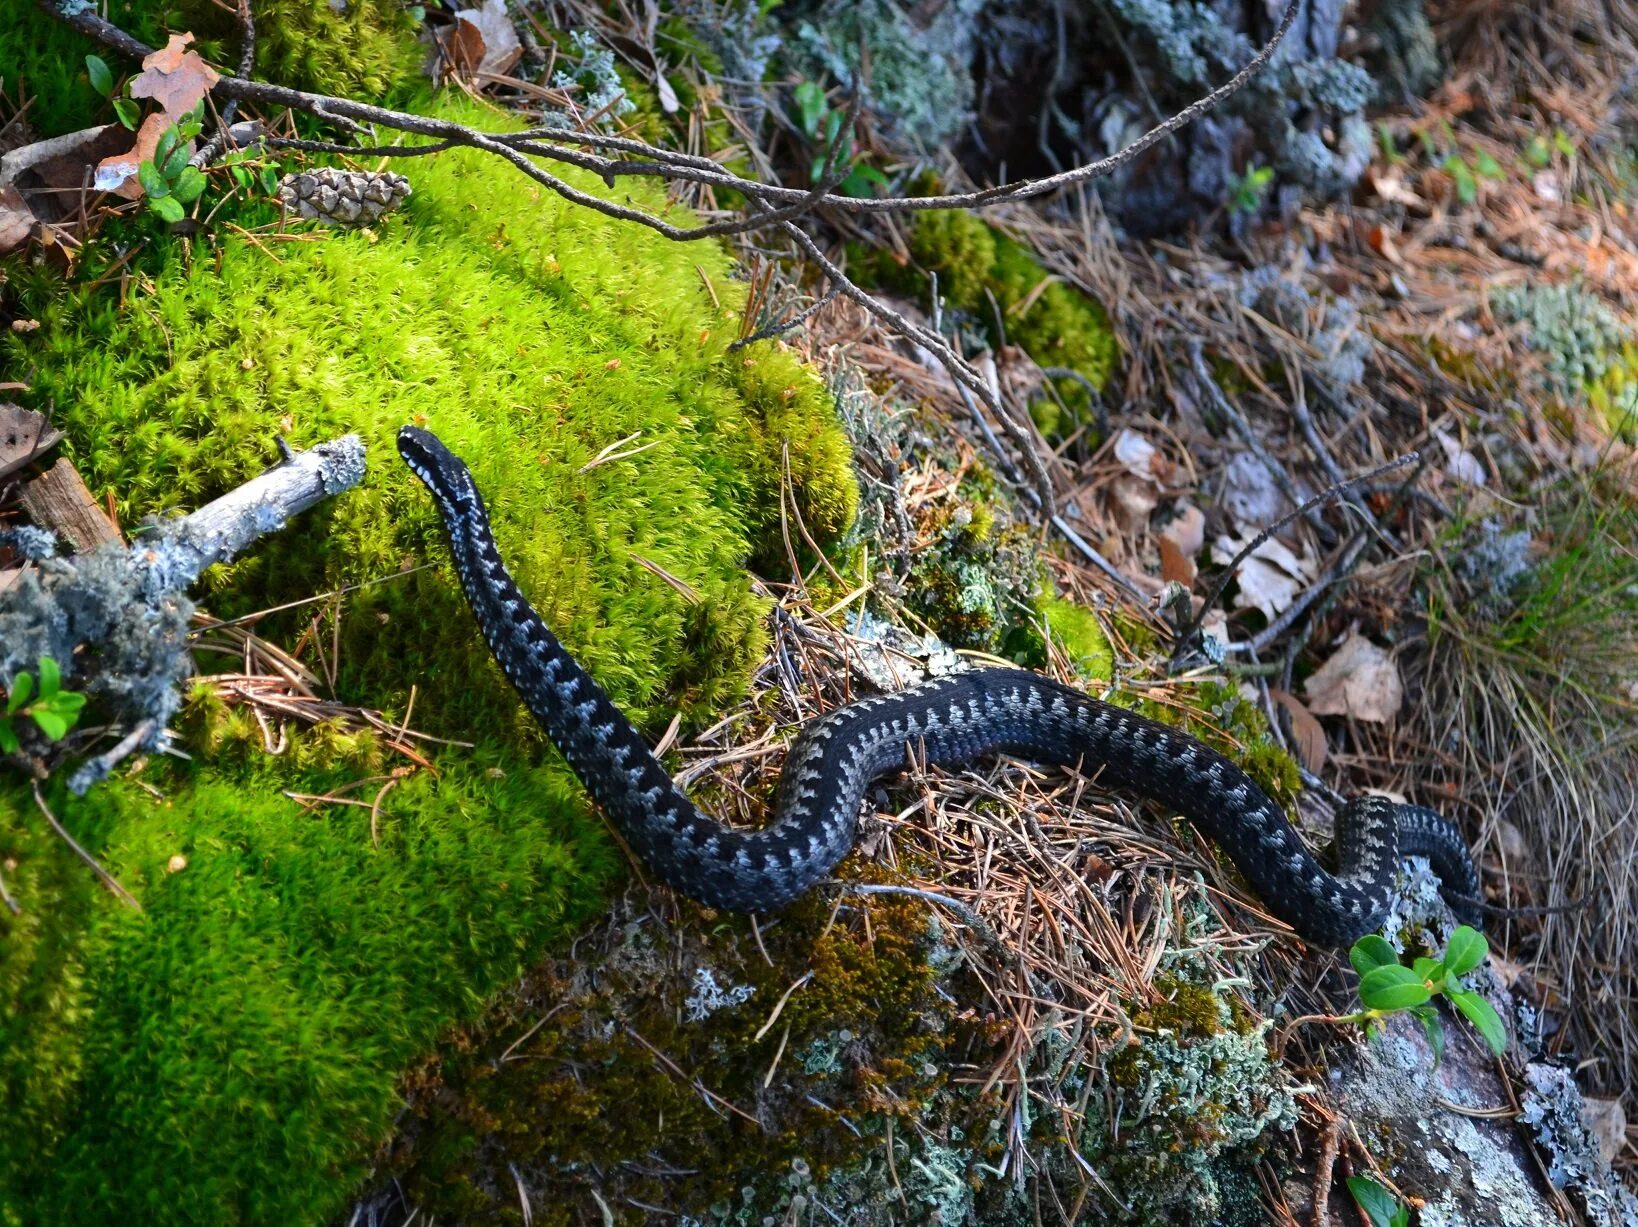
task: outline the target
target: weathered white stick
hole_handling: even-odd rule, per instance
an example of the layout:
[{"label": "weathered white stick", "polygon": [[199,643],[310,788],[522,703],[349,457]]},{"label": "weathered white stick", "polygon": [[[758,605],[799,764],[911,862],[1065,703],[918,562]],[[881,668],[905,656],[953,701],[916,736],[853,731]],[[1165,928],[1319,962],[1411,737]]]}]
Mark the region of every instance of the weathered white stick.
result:
[{"label": "weathered white stick", "polygon": [[133,547],[136,562],[151,573],[151,582],[173,591],[185,590],[208,566],[228,560],[261,536],[277,531],[293,516],[359,483],[365,472],[365,448],[358,435],[348,435],[303,452],[286,451],[283,462],[181,519],[163,523],[138,538]]}]

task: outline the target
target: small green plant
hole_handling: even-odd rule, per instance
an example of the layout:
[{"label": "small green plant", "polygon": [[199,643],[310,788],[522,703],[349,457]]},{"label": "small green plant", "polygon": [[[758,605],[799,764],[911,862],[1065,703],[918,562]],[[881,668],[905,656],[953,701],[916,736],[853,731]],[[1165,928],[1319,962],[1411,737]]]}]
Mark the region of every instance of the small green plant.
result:
[{"label": "small green plant", "polygon": [[[810,179],[817,184],[824,178],[830,151],[841,137],[846,114],[829,106],[824,88],[809,80],[797,86],[794,93],[800,129],[817,147],[810,169]],[[880,170],[861,161],[854,161],[859,151],[847,134],[847,153],[838,159],[836,171],[846,171],[836,187],[845,195],[862,198],[872,196],[874,186],[888,186],[888,179]]]},{"label": "small green plant", "polygon": [[115,95],[115,80],[111,70],[105,61],[93,54],[88,54],[85,58],[88,79],[91,86],[98,94],[109,100],[121,124],[128,129],[136,130],[140,115],[140,108],[134,100],[121,94]]},{"label": "small green plant", "polygon": [[1410,1227],[1410,1208],[1403,1205],[1384,1187],[1368,1177],[1354,1176],[1347,1178],[1346,1183],[1356,1203],[1372,1227]]},{"label": "small green plant", "polygon": [[15,753],[21,746],[15,722],[30,718],[51,741],[60,740],[77,722],[86,701],[86,695],[62,689],[59,665],[51,657],[42,657],[39,663],[38,694],[34,675],[24,670],[11,683],[3,717],[0,721],[0,752]]},{"label": "small green plant", "polygon": [[226,167],[235,184],[248,195],[258,189],[270,198],[278,191],[279,176],[278,166],[262,162],[258,156],[245,150],[234,150],[222,159],[222,165]]},{"label": "small green plant", "polygon": [[1254,166],[1247,169],[1244,175],[1231,175],[1229,190],[1230,209],[1239,214],[1252,214],[1258,211],[1262,206],[1274,176],[1273,168],[1265,166]]},{"label": "small green plant", "polygon": [[159,136],[153,158],[139,165],[137,174],[151,210],[166,222],[174,223],[183,219],[186,210],[202,193],[206,185],[204,172],[189,164],[189,144],[203,129],[203,102]]},{"label": "small green plant", "polygon": [[1445,1047],[1443,1028],[1432,1000],[1441,994],[1472,1023],[1495,1054],[1500,1056],[1506,1048],[1507,1034],[1496,1011],[1482,995],[1462,987],[1460,977],[1478,967],[1488,955],[1488,942],[1477,930],[1465,925],[1455,928],[1441,960],[1417,956],[1409,966],[1402,964],[1396,951],[1382,936],[1373,933],[1361,939],[1350,949],[1349,960],[1360,977],[1359,994],[1365,1009],[1337,1021],[1360,1022],[1368,1028],[1390,1014],[1408,1011],[1422,1023],[1438,1064]]}]

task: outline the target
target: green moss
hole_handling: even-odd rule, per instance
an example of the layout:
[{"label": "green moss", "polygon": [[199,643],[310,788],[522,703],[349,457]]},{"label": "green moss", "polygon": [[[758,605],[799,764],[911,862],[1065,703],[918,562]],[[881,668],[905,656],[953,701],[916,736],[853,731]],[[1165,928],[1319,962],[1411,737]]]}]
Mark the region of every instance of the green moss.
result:
[{"label": "green moss", "polygon": [[[388,1159],[392,1175],[424,1214],[520,1222],[512,1170],[521,1171],[536,1194],[535,1221],[557,1227],[595,1209],[580,1173],[596,1169],[605,1201],[659,1204],[713,1223],[757,1221],[788,1206],[799,1172],[820,1180],[849,1168],[883,1136],[887,1117],[917,1121],[941,1086],[951,1006],[935,993],[928,952],[934,936],[923,905],[882,899],[838,919],[823,899],[809,898],[785,912],[757,938],[742,918],[727,919],[707,931],[627,925],[610,948],[585,941],[574,961],[548,964],[476,1026],[462,1031],[410,1079],[410,1116]],[[746,1000],[691,1019],[687,996],[702,972],[718,985],[751,990]],[[726,1105],[754,1107],[763,1128],[756,1129]],[[812,973],[790,996],[795,966]],[[783,996],[777,1026],[763,1026]]]},{"label": "green moss", "polygon": [[1184,707],[1143,699],[1129,705],[1151,719],[1180,728],[1236,762],[1275,801],[1290,806],[1301,791],[1301,770],[1295,759],[1273,741],[1265,716],[1257,706],[1244,699],[1234,685],[1225,681],[1203,680]]},{"label": "green moss", "polygon": [[[392,92],[399,81],[416,76],[427,53],[411,37],[414,28],[405,6],[395,0],[348,0],[343,5],[324,0],[258,0],[256,10],[256,73],[262,79],[302,90],[375,101]],[[202,54],[214,62],[237,69],[240,54],[237,15],[209,0],[171,0],[177,7],[165,16],[169,30],[193,32]]]},{"label": "green moss", "polygon": [[[930,289],[927,273],[937,273],[938,289],[948,305],[971,320],[996,345],[1002,338],[996,335],[995,311],[999,308],[1007,342],[1021,346],[1041,366],[1074,369],[1095,387],[1102,388],[1118,361],[1119,349],[1109,317],[1099,303],[1048,273],[1026,247],[987,225],[979,216],[965,211],[932,211],[916,214],[908,243],[915,268],[899,267],[881,257],[873,261],[876,275],[905,292],[924,298]],[[1075,380],[1059,379],[1053,382],[1070,415],[1066,421],[1052,399],[1038,401],[1032,411],[1048,434],[1068,434],[1091,407],[1085,389]]]},{"label": "green moss", "polygon": [[[0,915],[0,1045],[8,1141],[0,1144],[0,1219],[33,1223],[83,1222],[86,1215],[166,1222],[314,1222],[331,1213],[394,1112],[393,1074],[432,1041],[440,1026],[519,973],[539,946],[591,911],[616,865],[566,772],[513,760],[443,760],[441,774],[407,777],[383,800],[377,847],[366,810],[335,807],[308,814],[279,793],[292,783],[283,763],[249,757],[209,768],[151,767],[141,778],[160,795],[119,779],[76,801],[55,790],[49,801],[64,823],[145,905],[141,915],[120,906],[43,825],[19,783],[0,784],[0,855],[24,912]],[[357,777],[353,770],[308,775],[304,787],[321,792]]]},{"label": "green moss", "polygon": [[[430,424],[471,464],[518,580],[589,668],[638,719],[662,722],[678,707],[703,714],[742,690],[764,634],[743,563],[779,530],[778,490],[788,468],[795,510],[823,545],[848,525],[856,499],[847,451],[823,386],[787,352],[770,347],[728,355],[745,294],[720,247],[677,244],[564,203],[483,158],[448,153],[414,163],[415,195],[374,234],[320,232],[309,241],[190,247],[148,231],[128,288],[76,289],[45,303],[38,332],[0,338],[0,364],[30,384],[29,403],[54,407],[66,451],[97,494],[111,493],[124,524],[202,503],[259,471],[281,432],[299,447],[355,430],[369,445],[369,478],[206,578],[204,600],[218,615],[240,614],[353,583],[369,583],[337,605],[340,698],[404,714],[415,686],[414,725],[479,743],[438,755],[438,775],[412,775],[384,796],[374,844],[368,810],[339,806],[308,813],[282,793],[318,794],[390,768],[374,739],[321,729],[269,762],[246,716],[196,699],[181,725],[198,768],[148,767],[157,796],[120,780],[80,801],[52,794],[63,823],[143,901],[141,915],[123,909],[43,826],[16,784],[0,788],[0,862],[24,915],[0,918],[0,1110],[11,1124],[0,1144],[0,1221],[316,1222],[334,1211],[391,1120],[399,1071],[599,903],[617,865],[577,786],[556,766],[481,644],[457,592],[430,500],[397,460],[391,436],[406,420]],[[292,643],[315,609],[263,619],[261,632]],[[641,455],[593,465],[604,448],[640,431]],[[495,124],[473,103],[443,102],[440,115]],[[88,281],[115,257],[101,246],[84,255]],[[628,188],[639,205],[665,209],[662,192]],[[647,562],[684,581],[697,601],[658,579]]]},{"label": "green moss", "polygon": [[[497,535],[525,590],[617,698],[640,716],[729,698],[762,648],[758,609],[740,567],[749,552],[778,528],[778,487],[787,464],[799,514],[822,543],[846,528],[857,502],[846,446],[821,383],[784,350],[726,354],[742,292],[721,249],[666,243],[640,228],[604,222],[465,153],[418,162],[415,195],[377,240],[350,233],[266,249],[233,243],[212,263],[170,248],[148,268],[157,288],[124,304],[108,291],[78,295],[47,310],[39,332],[0,341],[12,369],[27,373],[37,404],[56,403],[71,456],[95,492],[112,491],[123,522],[201,502],[255,473],[282,427],[298,447],[357,430],[369,445],[373,474],[363,486],[209,579],[215,612],[238,614],[308,591],[391,577],[406,561],[443,553],[432,504],[396,458],[391,437],[403,421],[426,422],[469,460],[494,514]],[[422,715],[436,731],[526,722],[460,609],[460,598],[442,575],[417,573],[360,592],[343,613],[342,690],[379,707],[404,700],[404,660],[421,656]],[[583,471],[607,446],[637,432],[650,451]],[[699,606],[644,568],[653,562],[700,593]],[[678,667],[685,655],[702,663],[679,685]],[[472,107],[444,107],[443,114],[478,120]]]},{"label": "green moss", "polygon": [[[402,80],[416,77],[424,54],[412,37],[406,10],[394,0],[353,0],[335,7],[327,0],[259,0],[255,8],[257,39],[256,72],[259,77],[289,87],[380,102]],[[30,0],[0,0],[0,64],[5,66],[7,93],[34,99],[28,118],[36,130],[51,135],[113,120],[111,107],[89,87],[83,61],[88,52],[100,55],[119,79],[140,71],[139,64],[99,46],[48,15]],[[97,10],[119,27],[151,46],[164,46],[170,32],[194,32],[200,52],[225,71],[236,71],[239,60],[238,25],[232,5],[215,5],[206,0],[176,0],[161,6],[142,0],[110,0]]]},{"label": "green moss", "polygon": [[[1034,621],[1049,632],[1055,645],[1069,658],[1078,673],[1087,678],[1106,680],[1112,676],[1114,663],[1113,649],[1095,612],[1057,595],[1044,587],[1036,596]],[[1036,624],[1010,632],[1006,644],[1006,653],[1015,660],[1033,667],[1045,667],[1046,651]]]}]

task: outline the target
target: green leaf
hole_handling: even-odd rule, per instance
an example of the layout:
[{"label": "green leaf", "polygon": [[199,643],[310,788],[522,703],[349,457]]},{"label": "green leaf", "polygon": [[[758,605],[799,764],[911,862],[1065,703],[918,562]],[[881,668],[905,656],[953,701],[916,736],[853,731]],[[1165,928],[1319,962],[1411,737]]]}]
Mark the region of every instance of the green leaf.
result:
[{"label": "green leaf", "polygon": [[1555,129],[1553,139],[1554,146],[1560,154],[1566,157],[1574,157],[1576,150],[1575,145],[1564,129],[1560,127]]},{"label": "green leaf", "polygon": [[132,99],[124,97],[114,97],[112,103],[118,120],[126,128],[134,131],[137,127],[140,115],[140,108]]},{"label": "green leaf", "polygon": [[1423,1003],[1431,997],[1431,991],[1421,978],[1409,968],[1397,965],[1374,968],[1361,977],[1359,989],[1361,999],[1368,1008],[1386,1011],[1402,1010]]},{"label": "green leaf", "polygon": [[155,200],[168,196],[170,191],[169,185],[153,162],[145,161],[139,165],[137,174],[139,182],[150,199]]},{"label": "green leaf", "polygon": [[1505,1052],[1507,1044],[1507,1033],[1498,1015],[1487,999],[1477,993],[1464,990],[1451,990],[1446,994],[1454,1006],[1474,1025],[1495,1055],[1500,1056]]},{"label": "green leaf", "polygon": [[1421,1023],[1433,1053],[1433,1065],[1436,1070],[1444,1057],[1446,1044],[1445,1033],[1436,1008],[1431,1003],[1411,1008],[1411,1012]]},{"label": "green leaf", "polygon": [[60,668],[54,658],[47,656],[39,660],[39,690],[42,700],[48,700],[59,694],[61,677]]},{"label": "green leaf", "polygon": [[150,200],[150,207],[155,214],[168,223],[180,222],[185,217],[185,210],[182,204],[172,195]]},{"label": "green leaf", "polygon": [[1474,156],[1474,166],[1477,174],[1484,179],[1497,180],[1504,177],[1503,168],[1491,154],[1483,150],[1478,150]]},{"label": "green leaf", "polygon": [[794,98],[798,108],[801,129],[810,139],[817,138],[821,121],[827,108],[824,89],[815,82],[805,81],[798,85],[794,92]]},{"label": "green leaf", "polygon": [[60,740],[68,732],[69,724],[60,714],[48,707],[37,704],[29,709],[29,713],[42,732],[52,741]]},{"label": "green leaf", "polygon": [[28,670],[19,673],[12,683],[5,714],[9,716],[15,713],[28,702],[34,691],[34,677]]},{"label": "green leaf", "polygon": [[1396,1216],[1401,1209],[1396,1198],[1378,1183],[1368,1177],[1354,1176],[1346,1179],[1347,1187],[1361,1210],[1368,1219],[1372,1227],[1394,1227]]},{"label": "green leaf", "polygon": [[886,175],[876,168],[867,164],[861,163],[855,165],[838,186],[840,191],[847,196],[857,198],[869,198],[874,196],[873,186],[887,187],[890,183]]},{"label": "green leaf", "polygon": [[1380,934],[1369,934],[1356,941],[1349,953],[1349,959],[1355,970],[1361,977],[1376,967],[1398,965],[1398,954],[1391,945]]},{"label": "green leaf", "polygon": [[1453,155],[1444,160],[1443,169],[1451,176],[1459,201],[1467,206],[1476,202],[1478,194],[1478,181],[1465,160],[1459,156]]},{"label": "green leaf", "polygon": [[199,198],[206,186],[207,180],[203,172],[193,166],[185,166],[173,185],[173,194],[180,203],[187,205]]},{"label": "green leaf", "polygon": [[825,118],[823,137],[823,142],[827,149],[836,142],[840,134],[845,117],[841,111],[831,111]]},{"label": "green leaf", "polygon": [[163,167],[168,159],[178,146],[180,142],[180,134],[176,126],[172,125],[163,131],[157,141],[152,159],[156,166]]},{"label": "green leaf", "polygon": [[87,696],[79,692],[65,691],[55,696],[49,704],[52,709],[69,721],[70,726],[77,723],[79,715],[87,702]]},{"label": "green leaf", "polygon": [[0,720],[0,753],[10,754],[15,753],[20,749],[20,743],[16,733],[9,720]]},{"label": "green leaf", "polygon": [[261,177],[261,184],[265,193],[271,196],[277,193],[280,176],[276,167],[272,166],[262,168]]},{"label": "green leaf", "polygon": [[1423,980],[1436,982],[1443,978],[1446,969],[1444,963],[1438,960],[1424,957],[1418,957],[1413,960],[1411,967],[1414,973]]},{"label": "green leaf", "polygon": [[100,95],[106,97],[112,93],[113,85],[113,76],[106,62],[94,54],[89,54],[84,58],[91,87]]},{"label": "green leaf", "polygon": [[1445,952],[1444,961],[1449,974],[1457,976],[1465,974],[1482,964],[1488,953],[1488,943],[1484,936],[1470,926],[1461,925],[1453,931]]},{"label": "green leaf", "polygon": [[184,143],[176,147],[162,162],[156,157],[156,162],[160,165],[162,173],[168,182],[174,185],[187,167],[190,154],[188,148]]}]

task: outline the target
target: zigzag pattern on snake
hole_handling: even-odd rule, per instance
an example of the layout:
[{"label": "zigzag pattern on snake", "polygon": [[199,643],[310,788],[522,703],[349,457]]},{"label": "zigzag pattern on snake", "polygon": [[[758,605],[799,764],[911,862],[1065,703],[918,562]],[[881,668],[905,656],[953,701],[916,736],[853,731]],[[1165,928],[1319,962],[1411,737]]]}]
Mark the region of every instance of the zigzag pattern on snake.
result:
[{"label": "zigzag pattern on snake", "polygon": [[923,746],[927,763],[951,765],[994,753],[1076,768],[1155,801],[1190,819],[1221,847],[1271,912],[1315,944],[1344,945],[1381,926],[1400,856],[1428,857],[1455,912],[1477,926],[1478,875],[1458,831],[1434,811],[1373,796],[1344,805],[1336,820],[1339,872],[1332,874],[1312,855],[1281,809],[1234,763],[1190,736],[1027,671],[997,668],[965,671],[838,709],[808,724],[794,742],[781,776],[772,821],[761,831],[737,831],[700,812],[676,787],[640,735],[557,639],[518,589],[498,554],[481,497],[466,466],[430,432],[407,426],[397,436],[401,456],[432,493],[452,548],[456,571],[473,614],[501,668],[595,800],[654,874],[671,887],[709,905],[737,911],[770,911],[788,903],[822,879],[853,845],[865,789],[875,777],[905,765],[907,745]]}]

